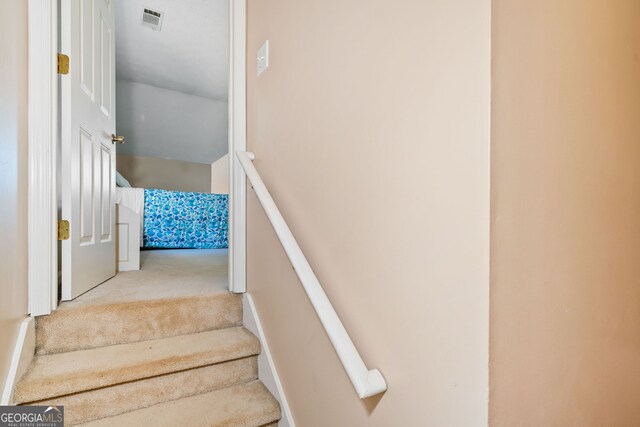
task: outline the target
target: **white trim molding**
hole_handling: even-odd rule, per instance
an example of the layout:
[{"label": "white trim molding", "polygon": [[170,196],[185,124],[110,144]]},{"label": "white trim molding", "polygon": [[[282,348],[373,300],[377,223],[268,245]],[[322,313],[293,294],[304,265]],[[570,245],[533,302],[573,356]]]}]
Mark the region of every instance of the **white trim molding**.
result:
[{"label": "white trim molding", "polygon": [[265,336],[263,328],[252,297],[249,293],[245,293],[243,299],[243,325],[251,332],[258,337],[262,347],[262,351],[258,357],[258,372],[260,381],[262,382],[281,405],[282,417],[278,424],[278,427],[295,427],[295,423],[274,362]]},{"label": "white trim molding", "polygon": [[28,149],[28,311],[33,316],[48,314],[57,307],[57,213],[56,178],[57,116],[57,2],[53,0],[29,0],[28,6]]},{"label": "white trim molding", "polygon": [[228,106],[229,110],[229,127],[228,131],[229,143],[229,277],[230,291],[236,293],[246,292],[246,178],[238,159],[233,153],[246,150],[246,0],[230,0],[230,62]]},{"label": "white trim molding", "polygon": [[35,354],[35,323],[32,317],[25,318],[20,327],[18,336],[13,353],[9,370],[0,401],[0,405],[10,405],[13,390],[17,382],[27,370],[33,359]]}]

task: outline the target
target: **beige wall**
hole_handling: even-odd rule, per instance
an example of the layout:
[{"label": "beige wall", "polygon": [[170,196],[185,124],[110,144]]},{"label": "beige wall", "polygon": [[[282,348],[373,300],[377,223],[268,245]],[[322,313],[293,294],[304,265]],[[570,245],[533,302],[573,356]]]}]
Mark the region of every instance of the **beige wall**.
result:
[{"label": "beige wall", "polygon": [[211,172],[211,165],[207,164],[147,157],[133,156],[117,154],[117,169],[130,183],[133,187],[193,192],[210,192]]},{"label": "beige wall", "polygon": [[[487,424],[488,372],[490,30],[490,0],[467,0],[390,2],[386,0],[248,0],[248,146],[256,155],[256,165],[368,366],[380,368],[390,387],[382,397],[360,402],[251,189],[248,193],[248,289],[253,296],[297,424],[304,427],[351,426],[479,426]],[[270,43],[270,68],[259,77],[255,76],[257,50],[267,38]]]},{"label": "beige wall", "polygon": [[0,64],[0,248],[0,390],[4,386],[20,324],[27,314],[27,145],[27,2],[20,0],[3,0],[0,4],[0,51],[2,55]]},{"label": "beige wall", "polygon": [[640,165],[640,2],[621,0],[600,1],[544,0],[525,2],[494,0],[493,24],[492,231],[491,348],[491,426],[640,426]]},{"label": "beige wall", "polygon": [[228,153],[219,159],[211,165],[211,192],[218,194],[229,194],[229,164],[230,162]]},{"label": "beige wall", "polygon": [[[134,156],[176,159],[210,164],[228,151],[228,104],[226,100],[216,100],[141,83],[118,79],[116,83],[116,106],[117,116],[116,125],[118,134],[126,136],[126,143],[118,147],[119,153]],[[182,66],[188,68],[190,64],[182,62]]]}]

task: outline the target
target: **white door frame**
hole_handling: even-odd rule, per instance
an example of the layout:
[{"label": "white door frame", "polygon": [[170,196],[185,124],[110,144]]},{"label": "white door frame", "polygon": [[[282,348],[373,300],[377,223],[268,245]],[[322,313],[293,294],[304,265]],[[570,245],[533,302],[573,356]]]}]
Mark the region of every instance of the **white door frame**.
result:
[{"label": "white door frame", "polygon": [[31,316],[48,314],[57,307],[57,287],[58,277],[57,254],[58,250],[57,231],[57,198],[56,183],[58,124],[57,31],[57,0],[28,0],[28,181],[28,309]]},{"label": "white door frame", "polygon": [[246,151],[246,0],[230,0],[230,63],[228,104],[229,112],[229,128],[228,132],[229,150],[229,252],[229,291],[236,293],[246,292],[246,178],[235,152]]},{"label": "white door frame", "polygon": [[[28,309],[31,316],[45,315],[57,308],[58,294],[57,186],[58,104],[57,54],[58,50],[57,0],[28,0],[28,201]],[[235,155],[236,150],[246,150],[246,0],[230,0],[230,60],[229,105],[230,200],[229,207],[229,287],[232,292],[246,292],[246,200],[245,177]]]}]

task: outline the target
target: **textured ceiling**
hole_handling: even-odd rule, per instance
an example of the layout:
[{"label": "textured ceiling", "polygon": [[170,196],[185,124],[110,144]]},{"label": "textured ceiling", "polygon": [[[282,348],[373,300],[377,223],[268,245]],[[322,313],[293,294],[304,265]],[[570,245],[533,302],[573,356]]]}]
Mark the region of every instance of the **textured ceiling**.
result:
[{"label": "textured ceiling", "polygon": [[[218,100],[226,100],[228,84],[229,5],[229,0],[124,0],[116,3],[116,70],[117,78],[146,84]],[[164,13],[161,31],[155,31],[141,24],[143,8],[156,10]]]}]

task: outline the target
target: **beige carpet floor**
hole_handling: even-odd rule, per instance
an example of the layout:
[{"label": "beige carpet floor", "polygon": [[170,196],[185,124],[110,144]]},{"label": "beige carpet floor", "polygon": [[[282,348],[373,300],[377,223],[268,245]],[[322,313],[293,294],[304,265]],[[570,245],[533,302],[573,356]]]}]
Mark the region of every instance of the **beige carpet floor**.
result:
[{"label": "beige carpet floor", "polygon": [[14,390],[13,404],[30,404],[65,405],[66,425],[88,424],[94,426],[172,426],[176,425],[234,427],[275,426],[280,416],[280,405],[258,380],[257,356],[261,350],[260,341],[242,326],[242,296],[228,292],[227,250],[155,250],[141,252],[142,270],[133,272],[123,272],[72,301],[62,303],[51,315],[36,318],[36,357]]},{"label": "beige carpet floor", "polygon": [[51,315],[37,319],[37,351],[39,355],[84,349],[113,344],[146,340],[240,325],[242,317],[241,296],[228,293],[227,250],[186,250],[157,250],[141,252],[141,271],[120,272],[109,280],[71,301],[64,302]]},{"label": "beige carpet floor", "polygon": [[141,271],[120,272],[114,277],[73,300],[62,304],[59,309],[75,308],[89,304],[105,304],[113,302],[127,302],[143,300],[196,296],[215,293],[226,293],[228,289],[228,249],[180,249],[176,250],[149,250],[141,251]]}]

